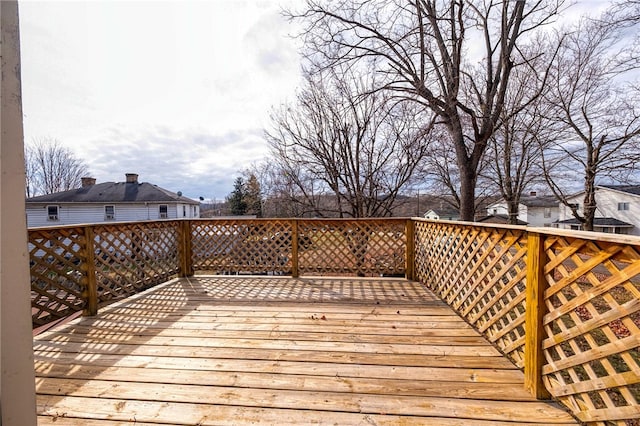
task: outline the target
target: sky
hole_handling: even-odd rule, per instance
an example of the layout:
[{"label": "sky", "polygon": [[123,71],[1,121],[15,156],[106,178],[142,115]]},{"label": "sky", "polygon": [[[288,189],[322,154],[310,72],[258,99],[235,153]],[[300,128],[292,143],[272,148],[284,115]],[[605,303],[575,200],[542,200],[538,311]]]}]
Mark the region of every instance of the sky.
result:
[{"label": "sky", "polygon": [[[99,182],[125,180],[124,173],[138,173],[140,179],[195,199],[221,200],[232,191],[234,179],[244,170],[265,158],[269,150],[263,136],[271,108],[293,99],[300,80],[299,38],[291,37],[297,31],[280,13],[282,6],[298,6],[302,0],[108,1],[26,1],[20,1],[23,107],[26,144],[45,138],[57,140],[87,163],[92,177]],[[608,0],[582,0],[572,15],[603,6]]]},{"label": "sky", "polygon": [[293,98],[300,81],[299,42],[290,35],[296,32],[280,13],[283,2],[270,0],[215,0],[211,1],[120,1],[20,2],[22,78],[25,144],[45,138],[56,139],[88,164],[91,176],[99,181],[124,181],[126,173],[138,173],[140,181],[150,182],[192,198],[222,199],[232,191],[234,178],[253,163],[263,160],[268,150],[263,134],[271,108]]}]

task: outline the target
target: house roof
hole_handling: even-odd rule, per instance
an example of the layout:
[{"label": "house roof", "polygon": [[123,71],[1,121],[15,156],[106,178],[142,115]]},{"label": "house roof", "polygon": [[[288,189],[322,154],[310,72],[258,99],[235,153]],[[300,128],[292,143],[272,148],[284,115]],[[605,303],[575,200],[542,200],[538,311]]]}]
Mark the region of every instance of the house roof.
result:
[{"label": "house roof", "polygon": [[[492,223],[505,224],[510,224],[508,215],[496,214],[494,215],[490,215],[482,217],[476,220],[476,222]],[[517,225],[527,225],[527,222],[522,221],[518,219],[517,221]]]},{"label": "house roof", "polygon": [[[640,185],[605,185],[598,184],[596,187],[596,191],[599,189],[608,189],[614,191],[630,194],[636,196],[640,196]],[[585,191],[583,190],[573,194],[566,198],[571,199],[584,195]]]},{"label": "house roof", "polygon": [[[634,225],[620,220],[616,218],[609,217],[605,218],[594,218],[594,226],[603,227],[634,227]],[[575,218],[571,218],[565,220],[553,222],[560,224],[579,225],[583,224]]]},{"label": "house roof", "polygon": [[[528,195],[520,197],[520,203],[528,207],[558,207],[559,203],[556,197],[552,195],[531,196]],[[489,208],[500,204],[504,204],[507,202],[502,198],[493,203],[487,207]]]},{"label": "house roof", "polygon": [[597,185],[600,187],[627,193],[634,195],[639,195],[640,197],[640,185]]},{"label": "house roof", "polygon": [[544,195],[540,196],[522,196],[520,199],[520,203],[521,203],[528,207],[558,207],[559,203],[556,197],[552,195]]},{"label": "house roof", "polygon": [[427,210],[424,215],[426,215],[432,212],[440,217],[458,217],[460,216],[459,212],[460,211],[454,208],[444,207],[443,208],[439,208],[431,209]]},{"label": "house roof", "polygon": [[149,183],[127,182],[105,182],[66,191],[50,194],[28,198],[26,203],[129,203],[160,202],[194,204],[199,204],[198,202],[191,199]]}]

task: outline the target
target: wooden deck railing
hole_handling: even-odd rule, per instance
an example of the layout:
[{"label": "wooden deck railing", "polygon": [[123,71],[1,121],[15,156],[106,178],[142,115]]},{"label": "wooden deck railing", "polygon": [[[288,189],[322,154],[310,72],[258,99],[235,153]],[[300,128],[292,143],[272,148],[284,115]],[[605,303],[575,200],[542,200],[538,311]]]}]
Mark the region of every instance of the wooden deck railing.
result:
[{"label": "wooden deck railing", "polygon": [[40,326],[82,310],[86,315],[95,315],[99,306],[131,295],[178,275],[187,276],[199,272],[219,274],[334,275],[350,275],[371,276],[405,274],[407,242],[405,229],[411,221],[406,219],[332,220],[265,219],[239,220],[192,220],[102,224],[29,229],[29,245],[31,264],[32,313],[34,326]]},{"label": "wooden deck railing", "polygon": [[338,275],[402,275],[421,281],[480,331],[525,372],[527,388],[540,399],[551,396],[562,402],[582,421],[597,424],[635,425],[640,417],[640,239],[591,233],[394,218],[353,220],[262,219],[250,220],[194,220],[104,224],[32,229],[29,234],[34,327],[80,311],[94,316],[99,306],[148,288],[177,275],[188,276],[198,272],[221,274]]},{"label": "wooden deck railing", "polygon": [[484,226],[446,222],[433,222],[417,220],[415,226],[415,258],[416,278],[425,284],[481,332],[525,372],[525,384],[532,393],[540,398],[551,396],[563,403],[583,422],[597,424],[637,425],[640,411],[640,238],[580,232],[501,226]]}]

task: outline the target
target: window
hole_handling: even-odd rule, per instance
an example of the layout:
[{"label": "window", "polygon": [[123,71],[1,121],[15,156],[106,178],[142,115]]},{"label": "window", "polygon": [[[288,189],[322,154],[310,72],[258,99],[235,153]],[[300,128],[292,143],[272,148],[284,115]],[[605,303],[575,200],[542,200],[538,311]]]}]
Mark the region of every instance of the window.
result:
[{"label": "window", "polygon": [[49,205],[51,206],[47,206],[47,211],[48,219],[46,220],[53,221],[58,221],[59,219],[59,210],[57,205]]},{"label": "window", "polygon": [[195,218],[197,214],[197,210],[196,206],[193,206],[193,217]]},{"label": "window", "polygon": [[544,209],[544,214],[543,212],[544,218],[550,218],[551,216],[551,208],[547,207],[545,208]]},{"label": "window", "polygon": [[498,211],[497,207],[496,209],[495,207],[493,210],[493,215],[497,215]]},{"label": "window", "polygon": [[629,209],[629,202],[619,202],[618,205],[618,211],[628,211]]},{"label": "window", "polygon": [[106,205],[104,206],[105,214],[105,220],[111,220],[115,219],[115,206],[111,205]]},{"label": "window", "polygon": [[568,204],[568,206],[570,209],[576,208],[574,209],[578,210],[580,209],[580,204],[578,203],[572,203]]},{"label": "window", "polygon": [[183,205],[183,217],[186,217],[186,206]]},{"label": "window", "polygon": [[160,205],[159,208],[159,216],[161,219],[166,218],[168,218],[168,206],[166,205]]}]

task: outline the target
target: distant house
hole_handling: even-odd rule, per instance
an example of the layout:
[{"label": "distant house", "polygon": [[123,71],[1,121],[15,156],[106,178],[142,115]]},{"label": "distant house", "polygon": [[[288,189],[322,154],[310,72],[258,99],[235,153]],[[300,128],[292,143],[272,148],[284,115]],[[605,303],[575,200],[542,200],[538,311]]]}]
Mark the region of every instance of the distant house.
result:
[{"label": "distant house", "polygon": [[424,218],[435,220],[448,220],[455,221],[460,220],[460,215],[459,210],[453,208],[445,207],[440,208],[430,209],[424,214]]},{"label": "distant house", "polygon": [[199,202],[146,182],[139,183],[137,174],[126,174],[126,182],[108,182],[97,184],[95,178],[82,178],[82,188],[34,197],[26,199],[27,226],[33,227],[118,221],[132,221],[199,217]]},{"label": "distant house", "polygon": [[[497,215],[488,215],[484,217],[477,219],[476,222],[486,223],[503,224],[510,224],[509,216],[507,215],[495,214]],[[527,223],[522,221],[518,219],[516,225],[527,225]]]},{"label": "distant house", "polygon": [[[532,227],[551,227],[558,219],[560,215],[560,210],[558,200],[553,196],[538,196],[536,192],[532,192],[527,196],[522,196],[520,200],[517,221],[521,224],[526,224]],[[487,217],[484,221],[490,221],[488,218],[493,217],[497,223],[501,223],[500,220],[504,217],[508,218],[508,204],[503,198],[491,204],[487,208]]]},{"label": "distant house", "polygon": [[[595,193],[597,207],[594,220],[594,231],[621,234],[640,235],[640,185],[597,185]],[[583,225],[572,215],[571,208],[561,204],[559,218],[556,224],[559,228],[581,230]],[[575,205],[581,215],[584,210],[583,200],[585,192],[580,192],[568,198],[568,202]]]}]

